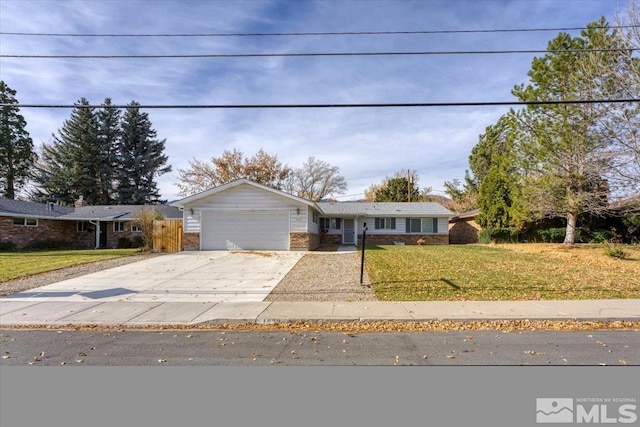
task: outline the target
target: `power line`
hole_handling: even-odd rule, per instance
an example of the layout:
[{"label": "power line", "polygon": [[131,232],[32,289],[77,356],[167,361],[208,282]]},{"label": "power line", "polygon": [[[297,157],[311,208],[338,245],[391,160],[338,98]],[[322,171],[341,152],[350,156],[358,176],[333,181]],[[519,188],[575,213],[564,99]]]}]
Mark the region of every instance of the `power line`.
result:
[{"label": "power line", "polygon": [[171,58],[173,59],[196,58],[238,58],[261,57],[314,57],[367,56],[408,56],[412,55],[416,56],[431,55],[480,55],[503,54],[525,54],[548,53],[575,53],[598,52],[627,52],[640,50],[640,48],[618,48],[614,49],[583,49],[549,50],[534,49],[530,50],[494,50],[472,51],[421,51],[387,52],[335,52],[279,53],[256,53],[234,54],[185,54],[173,55],[151,54],[129,55],[37,55],[1,54],[0,58],[41,59],[146,59]]},{"label": "power line", "polygon": [[[337,104],[333,103],[327,104],[225,104],[157,105],[135,105],[136,108],[145,109],[297,109],[320,108],[404,108],[427,107],[456,107],[479,106],[516,106],[539,105],[561,105],[584,104],[617,103],[633,103],[640,102],[640,99],[600,99],[596,100],[572,100],[550,101],[508,101],[486,102],[446,102],[424,103],[363,103]],[[106,105],[44,104],[11,104],[1,103],[0,107],[14,106],[20,108],[65,109],[73,108],[82,109],[102,108],[107,109],[122,109],[131,108],[131,105]]]},{"label": "power line", "polygon": [[[487,29],[465,30],[426,30],[404,31],[361,31],[339,32],[304,32],[242,33],[182,33],[170,34],[166,33],[144,34],[131,34],[99,33],[95,34],[81,33],[49,33],[27,32],[0,32],[0,35],[45,37],[239,37],[304,36],[349,36],[372,35],[421,35],[446,34],[501,33],[536,32],[565,31],[574,31],[588,29],[585,27],[558,27],[554,28],[532,28],[510,29]],[[595,27],[597,29],[614,29],[631,28],[633,25],[623,25],[619,26]]]}]

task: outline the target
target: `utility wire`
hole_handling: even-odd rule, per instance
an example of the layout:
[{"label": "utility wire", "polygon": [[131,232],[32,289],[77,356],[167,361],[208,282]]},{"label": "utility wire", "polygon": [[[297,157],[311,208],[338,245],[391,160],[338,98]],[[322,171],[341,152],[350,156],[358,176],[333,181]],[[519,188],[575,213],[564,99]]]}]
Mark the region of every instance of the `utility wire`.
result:
[{"label": "utility wire", "polygon": [[169,55],[154,54],[128,55],[30,55],[1,54],[0,58],[41,59],[131,59],[136,58],[140,59],[177,58],[237,58],[260,57],[304,57],[359,56],[405,56],[412,55],[416,56],[425,55],[478,55],[501,54],[523,54],[546,53],[570,53],[635,51],[640,50],[640,48],[626,48],[624,49],[578,49],[556,50],[496,50],[474,51],[416,51],[394,52],[327,52],[305,53],[256,53],[234,54],[191,54]]},{"label": "utility wire", "polygon": [[[427,30],[405,31],[362,31],[340,32],[285,32],[263,33],[186,33],[168,34],[164,33],[150,34],[119,34],[109,33],[103,34],[69,33],[48,33],[26,32],[0,32],[0,35],[50,37],[257,37],[280,36],[340,36],[344,35],[348,36],[371,35],[418,35],[441,34],[462,34],[485,33],[506,33],[529,32],[570,31],[583,30],[588,29],[585,27],[559,27],[555,28],[532,28],[510,29],[487,29],[465,30]],[[598,29],[619,29],[633,27],[630,25],[623,25],[619,26],[594,27]]]},{"label": "utility wire", "polygon": [[[427,107],[455,107],[478,106],[503,106],[548,105],[592,104],[609,103],[633,103],[640,102],[640,99],[600,99],[598,100],[576,100],[554,101],[508,101],[486,102],[447,102],[425,103],[394,103],[330,104],[221,104],[179,105],[135,105],[135,108],[146,109],[288,109],[323,108],[404,108]],[[122,109],[131,108],[131,105],[106,105],[44,104],[11,104],[1,103],[0,107],[14,106],[20,108],[67,109],[90,109],[94,108],[113,109]]]}]

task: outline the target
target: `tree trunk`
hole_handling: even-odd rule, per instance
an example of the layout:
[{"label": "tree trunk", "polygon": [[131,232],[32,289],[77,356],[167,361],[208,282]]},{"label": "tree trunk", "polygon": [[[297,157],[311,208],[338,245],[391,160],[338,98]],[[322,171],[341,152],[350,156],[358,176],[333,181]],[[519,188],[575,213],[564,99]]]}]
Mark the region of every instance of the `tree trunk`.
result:
[{"label": "tree trunk", "polygon": [[564,244],[575,244],[575,232],[578,214],[572,212],[567,214],[567,224],[565,237]]}]

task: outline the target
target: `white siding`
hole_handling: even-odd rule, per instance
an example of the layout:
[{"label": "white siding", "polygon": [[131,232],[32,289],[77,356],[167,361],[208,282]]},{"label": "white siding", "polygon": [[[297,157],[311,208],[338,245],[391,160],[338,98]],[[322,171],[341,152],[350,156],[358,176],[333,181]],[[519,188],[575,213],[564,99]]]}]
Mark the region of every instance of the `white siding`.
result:
[{"label": "white siding", "polygon": [[448,235],[449,231],[448,230],[449,222],[449,218],[438,218],[437,222],[438,224],[438,234]]},{"label": "white siding", "polygon": [[[309,206],[296,201],[247,184],[242,184],[184,206],[184,231],[188,233],[200,233],[201,212],[208,211],[270,211],[290,211],[290,232],[306,232],[308,228],[308,220]],[[194,209],[194,215],[190,215],[190,209]]]},{"label": "white siding", "polygon": [[307,228],[310,233],[319,233],[320,228],[319,224],[320,220],[320,215],[316,211],[317,223],[313,223],[313,212],[314,212],[313,208],[309,207],[307,207],[307,211],[308,223]]},{"label": "white siding", "polygon": [[[362,234],[363,225],[366,221],[367,225],[367,234],[385,234],[389,235],[398,234],[409,234],[406,230],[406,218],[396,218],[396,226],[395,230],[391,229],[375,229],[375,218],[358,218],[358,234]],[[438,235],[448,235],[448,218],[438,218]]]}]

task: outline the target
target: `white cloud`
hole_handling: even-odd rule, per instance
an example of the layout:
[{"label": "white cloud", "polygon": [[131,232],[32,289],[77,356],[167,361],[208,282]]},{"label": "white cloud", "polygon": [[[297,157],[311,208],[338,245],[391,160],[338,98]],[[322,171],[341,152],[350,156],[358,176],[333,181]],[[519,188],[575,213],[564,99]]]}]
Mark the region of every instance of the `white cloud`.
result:
[{"label": "white cloud", "polygon": [[[510,91],[514,84],[525,82],[532,55],[434,56],[187,59],[0,59],[1,78],[15,90],[20,103],[72,104],[82,96],[99,105],[108,96],[118,105],[136,100],[142,104],[230,104],[436,102],[513,100]],[[445,108],[258,110],[148,110],[160,138],[167,138],[166,152],[175,171],[158,179],[164,199],[176,199],[177,170],[193,158],[207,159],[235,147],[250,155],[261,148],[297,168],[311,155],[338,166],[349,182],[348,194],[355,194],[400,169],[417,169],[422,185],[441,190],[444,181],[463,177],[476,138],[508,108],[449,107]],[[617,3],[596,0],[570,1],[303,1],[241,1],[227,2],[195,1],[67,1],[3,0],[0,4],[0,26],[4,32],[89,33],[211,33],[353,31],[410,31],[414,30],[561,27],[583,26],[603,15],[611,19]],[[0,36],[0,51],[4,54],[164,54],[209,53],[395,51],[526,49],[543,49],[556,32],[542,33],[486,33],[437,35],[177,38],[81,38]],[[69,115],[69,110],[22,109],[35,143],[47,141]]]}]

